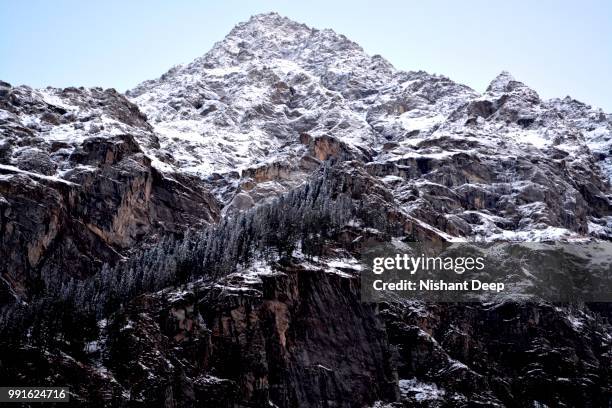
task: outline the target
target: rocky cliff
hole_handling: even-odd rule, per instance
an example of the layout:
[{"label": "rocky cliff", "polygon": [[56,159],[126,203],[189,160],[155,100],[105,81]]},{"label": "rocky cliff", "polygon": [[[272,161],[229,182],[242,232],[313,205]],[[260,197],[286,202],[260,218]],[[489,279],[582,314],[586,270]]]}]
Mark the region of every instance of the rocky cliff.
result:
[{"label": "rocky cliff", "polygon": [[537,299],[489,304],[361,303],[358,261],[363,249],[373,243],[458,240],[609,240],[612,235],[610,196],[612,116],[571,98],[548,100],[504,71],[481,94],[444,76],[397,70],[381,56],[368,56],[360,46],[331,30],[316,30],[273,13],[255,16],[237,26],[205,55],[124,93],[96,88],[37,89],[0,82],[0,210],[2,329],[1,384],[70,386],[75,406],[353,407],[448,406],[534,407],[573,406],[603,407],[611,405],[611,309],[602,304],[554,305]]}]

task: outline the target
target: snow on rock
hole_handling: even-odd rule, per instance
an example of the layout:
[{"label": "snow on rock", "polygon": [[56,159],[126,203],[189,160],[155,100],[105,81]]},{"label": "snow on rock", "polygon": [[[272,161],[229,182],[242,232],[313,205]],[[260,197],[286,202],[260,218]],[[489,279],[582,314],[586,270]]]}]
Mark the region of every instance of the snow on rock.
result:
[{"label": "snow on rock", "polygon": [[[124,95],[111,90],[77,88],[36,90],[26,87],[8,88],[20,106],[0,104],[0,131],[6,140],[0,142],[1,163],[50,177],[65,177],[75,165],[68,159],[91,137],[107,138],[127,134],[132,135],[155,169],[170,179],[176,173],[194,175],[212,186],[214,195],[227,206],[226,215],[265,201],[303,182],[326,158],[367,162],[369,172],[387,186],[403,212],[446,239],[475,236],[486,239],[567,239],[585,235],[609,237],[610,179],[612,175],[612,124],[610,115],[570,98],[542,100],[536,92],[507,72],[500,73],[481,94],[444,76],[397,70],[380,55],[369,56],[359,45],[329,29],[315,29],[273,13],[257,15],[239,25],[201,57],[188,64],[175,66],[157,79],[145,81]],[[18,134],[28,136],[30,143],[19,142]]]},{"label": "snow on rock", "polygon": [[399,380],[400,393],[403,398],[412,397],[419,402],[440,400],[445,396],[446,392],[433,383],[427,383],[418,381],[415,377],[411,379],[403,379]]}]

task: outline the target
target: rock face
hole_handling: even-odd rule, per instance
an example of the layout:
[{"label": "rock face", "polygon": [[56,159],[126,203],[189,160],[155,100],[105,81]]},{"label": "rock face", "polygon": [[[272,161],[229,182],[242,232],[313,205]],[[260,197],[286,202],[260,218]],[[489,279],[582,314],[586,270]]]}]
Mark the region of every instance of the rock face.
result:
[{"label": "rock face", "polygon": [[89,277],[105,263],[115,263],[132,248],[160,233],[182,233],[187,227],[214,222],[219,218],[220,206],[202,181],[187,174],[178,174],[168,177],[156,170],[139,144],[157,144],[156,138],[145,118],[136,107],[115,91],[74,89],[37,91],[24,87],[13,88],[5,84],[5,91],[0,101],[2,144],[5,154],[0,165],[0,235],[2,242],[0,254],[9,261],[0,265],[0,273],[16,293],[26,295],[37,287],[41,278],[63,280],[69,277]]},{"label": "rock face", "polygon": [[[555,406],[610,406],[611,316],[607,305],[553,305],[540,301],[481,304],[361,303],[358,258],[369,244],[407,241],[608,239],[612,237],[610,194],[612,117],[571,98],[548,100],[503,71],[482,94],[442,76],[398,70],[380,56],[368,56],[357,44],[330,30],[316,30],[273,13],[255,16],[237,26],[206,54],[189,64],[173,68],[156,80],[146,81],[125,94],[97,88],[36,89],[0,82],[0,274],[0,329],[31,323],[27,338],[0,341],[0,383],[70,385],[76,406],[246,407]],[[176,272],[168,288],[114,300],[114,308],[94,317],[81,310],[65,326],[85,327],[78,336],[36,332],[40,318],[24,316],[10,308],[47,302],[53,287],[69,288],[82,297],[83,281],[112,286],[116,296],[127,276],[144,281],[163,268]],[[323,174],[334,183],[308,196],[324,196],[322,208],[335,200],[352,204],[339,210],[348,222],[339,227],[326,218],[309,219],[303,214],[275,228],[287,230],[302,224],[304,231],[292,231],[303,247],[263,239],[246,215],[266,206],[289,214],[285,197]],[[201,249],[192,234],[222,228],[231,220],[249,232],[248,238],[265,242],[247,259],[237,259],[230,275],[218,277],[201,262],[180,263],[167,253],[197,254]],[[245,245],[235,234],[215,244],[215,250],[229,252],[228,244]],[[127,272],[115,282],[98,282],[112,269]],[[187,268],[198,270],[199,280],[186,282]],[[140,262],[150,269],[139,274],[129,270]],[[318,249],[316,255],[306,252],[306,244]],[[77,301],[66,295],[59,305]],[[312,214],[326,214],[317,206]]]},{"label": "rock face", "polygon": [[381,313],[385,320],[390,343],[396,347],[399,354],[398,375],[409,380],[399,381],[403,401],[416,404],[422,401],[423,394],[427,394],[431,405],[469,406],[470,402],[486,406],[531,406],[535,402],[549,406],[605,406],[609,401],[609,343],[602,339],[599,324],[594,322],[596,314],[590,312],[566,311],[547,304],[525,304],[507,302],[489,306],[477,305],[431,305],[401,309],[391,306]]}]

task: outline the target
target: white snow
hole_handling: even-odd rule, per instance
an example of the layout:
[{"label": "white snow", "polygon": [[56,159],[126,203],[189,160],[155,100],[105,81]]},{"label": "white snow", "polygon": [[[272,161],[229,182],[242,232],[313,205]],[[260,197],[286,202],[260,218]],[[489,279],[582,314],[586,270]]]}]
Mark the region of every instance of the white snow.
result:
[{"label": "white snow", "polygon": [[446,394],[445,390],[441,389],[434,383],[421,382],[415,378],[403,379],[399,380],[399,385],[401,397],[412,397],[419,402],[441,400]]},{"label": "white snow", "polygon": [[[434,126],[443,122],[445,118],[440,114],[436,114],[432,116],[427,116],[431,113],[427,112],[419,112],[409,111],[405,112],[398,117],[398,121],[407,132],[418,130],[422,131],[425,130],[429,130],[434,127]],[[420,114],[418,113],[426,115],[424,116],[415,116],[415,114]]]},{"label": "white snow", "polygon": [[548,147],[552,145],[552,141],[547,138],[540,130],[518,130],[510,133],[511,137],[518,143],[525,144],[530,144],[540,149]]},{"label": "white snow", "polygon": [[363,268],[361,264],[357,260],[353,258],[339,258],[341,259],[324,260],[323,262],[327,265],[326,272],[336,274],[340,276],[351,278],[359,274]]},{"label": "white snow", "polygon": [[519,231],[501,230],[501,232],[495,233],[489,236],[487,240],[496,241],[523,241],[536,242],[549,241],[572,240],[578,240],[582,238],[580,235],[565,228],[548,226],[543,229],[532,229],[524,231]]},{"label": "white snow", "polygon": [[235,66],[231,67],[221,67],[205,69],[203,72],[208,75],[217,76],[226,76],[240,71],[240,67],[238,66]]},{"label": "white snow", "polygon": [[23,170],[11,165],[6,165],[0,164],[0,171],[2,170],[7,171],[11,173],[18,174],[23,174],[33,178],[36,180],[42,180],[60,183],[70,186],[78,186],[78,184],[64,180],[61,178],[54,176],[49,176]]}]

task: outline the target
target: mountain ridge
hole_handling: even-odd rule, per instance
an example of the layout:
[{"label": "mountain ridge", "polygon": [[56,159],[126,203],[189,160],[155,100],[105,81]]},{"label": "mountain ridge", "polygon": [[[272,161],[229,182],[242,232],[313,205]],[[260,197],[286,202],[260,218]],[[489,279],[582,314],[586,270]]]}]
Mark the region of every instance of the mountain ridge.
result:
[{"label": "mountain ridge", "polygon": [[[143,113],[144,122],[134,122],[122,113],[101,113],[87,104],[89,91],[48,89],[19,91],[32,102],[64,112],[61,118],[49,121],[22,111],[8,120],[16,126],[31,127],[49,142],[78,144],[90,136],[132,134],[154,169],[170,179],[180,173],[201,178],[220,177],[212,191],[229,211],[237,194],[243,207],[287,191],[300,183],[321,161],[331,157],[364,160],[375,173],[382,166],[394,166],[392,174],[380,174],[381,178],[395,176],[406,163],[429,161],[443,173],[445,164],[464,154],[486,162],[488,157],[499,157],[493,167],[526,153],[538,161],[553,154],[588,171],[590,187],[568,186],[566,170],[553,169],[555,185],[567,184],[570,191],[585,190],[602,203],[608,203],[608,181],[612,174],[612,160],[608,153],[612,145],[612,123],[603,112],[571,99],[542,100],[536,92],[504,71],[494,78],[483,95],[448,78],[419,71],[399,71],[381,57],[368,55],[355,43],[329,29],[318,30],[273,13],[257,15],[235,27],[207,53],[185,66],[175,67],[157,79],[144,82],[125,95]],[[48,156],[58,178],[72,169],[65,156],[59,152],[34,154]],[[581,217],[579,232],[609,230],[608,219],[598,214],[593,222]],[[428,173],[418,176],[448,187],[457,184],[456,176]],[[480,231],[487,236],[504,236],[504,230],[493,233],[461,223],[461,237]],[[26,167],[20,147],[5,164]],[[461,181],[463,190],[474,190],[469,184],[484,180],[475,174]],[[410,204],[406,211],[421,215],[424,208]],[[514,202],[523,192],[501,195]],[[446,227],[429,216],[430,222],[443,231]],[[560,219],[574,219],[573,209]],[[554,212],[565,213],[550,201]],[[568,227],[555,220],[552,227]]]}]

